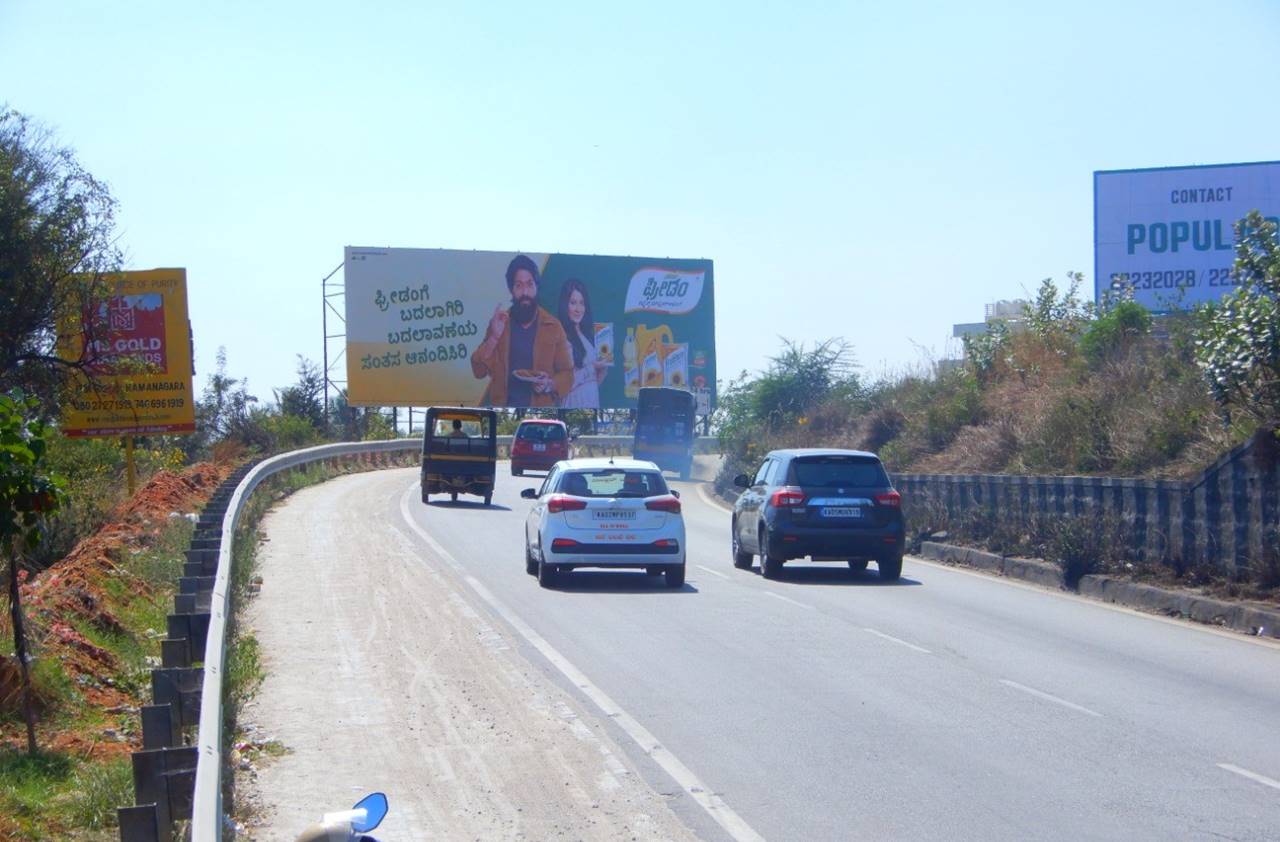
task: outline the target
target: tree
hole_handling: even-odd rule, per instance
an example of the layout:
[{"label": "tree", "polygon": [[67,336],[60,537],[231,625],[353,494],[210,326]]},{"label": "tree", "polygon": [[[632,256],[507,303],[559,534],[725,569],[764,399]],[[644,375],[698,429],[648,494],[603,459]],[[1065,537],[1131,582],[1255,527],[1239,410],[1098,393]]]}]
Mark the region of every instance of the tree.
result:
[{"label": "tree", "polygon": [[1205,309],[1196,345],[1197,360],[1205,374],[1211,394],[1219,405],[1227,409],[1236,409],[1261,422],[1273,424],[1280,422],[1280,304],[1280,236],[1275,222],[1264,218],[1258,211],[1253,211],[1235,225],[1236,254],[1231,275],[1237,289],[1223,298],[1220,304]]},{"label": "tree", "polygon": [[851,348],[844,340],[830,339],[821,342],[807,350],[803,344],[783,338],[783,351],[770,359],[770,367],[752,384],[750,406],[755,418],[765,422],[768,429],[773,430],[793,422],[807,410],[828,398],[835,389],[842,388],[852,394],[859,392]]},{"label": "tree", "polygon": [[42,464],[47,450],[45,425],[39,419],[39,403],[19,390],[0,396],[0,542],[9,558],[8,591],[16,654],[23,682],[23,706],[30,755],[37,752],[28,654],[20,596],[20,560],[24,553],[39,545],[44,521],[56,512],[63,502],[62,484],[60,479],[47,473]]},{"label": "tree", "polygon": [[294,385],[275,391],[276,398],[282,414],[305,419],[317,430],[323,430],[325,426],[325,415],[323,403],[324,377],[316,363],[305,358],[301,355],[297,355],[297,372],[298,380]]},{"label": "tree", "polygon": [[234,428],[246,422],[252,407],[259,400],[247,392],[247,382],[227,375],[227,359],[225,346],[220,346],[217,353],[215,371],[209,375],[199,408],[203,427],[211,439],[219,440],[229,435]]},{"label": "tree", "polygon": [[16,388],[43,396],[40,409],[47,417],[56,414],[66,386],[92,382],[93,344],[87,341],[78,360],[63,360],[58,353],[59,340],[69,339],[68,334],[91,330],[77,314],[95,313],[107,292],[104,276],[119,269],[122,262],[113,237],[115,202],[106,186],[83,169],[71,150],[57,145],[49,132],[14,110],[0,110],[0,392]]},{"label": "tree", "polygon": [[1041,340],[1051,349],[1062,355],[1067,354],[1092,317],[1092,304],[1082,300],[1079,291],[1083,283],[1083,275],[1078,272],[1067,272],[1068,285],[1066,290],[1060,293],[1057,284],[1050,278],[1043,279],[1037,291],[1035,301],[1025,307],[1024,314],[1028,331]]}]

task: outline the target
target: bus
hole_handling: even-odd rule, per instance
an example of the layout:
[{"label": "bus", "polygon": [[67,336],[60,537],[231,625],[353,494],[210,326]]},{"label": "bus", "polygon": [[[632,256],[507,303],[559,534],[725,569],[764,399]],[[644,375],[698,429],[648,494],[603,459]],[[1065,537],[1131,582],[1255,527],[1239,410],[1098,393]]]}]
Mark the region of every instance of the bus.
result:
[{"label": "bus", "polygon": [[684,481],[691,476],[696,415],[696,398],[690,391],[663,387],[644,387],[639,390],[633,448],[633,458],[654,462],[661,470],[676,472]]}]

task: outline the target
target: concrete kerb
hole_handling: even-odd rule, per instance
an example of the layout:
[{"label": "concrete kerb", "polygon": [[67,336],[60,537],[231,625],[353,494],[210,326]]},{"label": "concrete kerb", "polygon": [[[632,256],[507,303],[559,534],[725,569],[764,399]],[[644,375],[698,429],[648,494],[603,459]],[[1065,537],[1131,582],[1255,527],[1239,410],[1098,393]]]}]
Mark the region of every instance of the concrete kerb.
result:
[{"label": "concrete kerb", "polygon": [[[1081,577],[1076,592],[1082,596],[1151,613],[1180,618],[1229,629],[1251,635],[1280,639],[1280,611],[1251,604],[1229,602],[1104,575],[1092,574]],[[921,546],[921,556],[930,560],[980,569],[1052,589],[1066,589],[1060,569],[1055,565],[1037,560],[1010,558],[979,550],[926,540]]]}]

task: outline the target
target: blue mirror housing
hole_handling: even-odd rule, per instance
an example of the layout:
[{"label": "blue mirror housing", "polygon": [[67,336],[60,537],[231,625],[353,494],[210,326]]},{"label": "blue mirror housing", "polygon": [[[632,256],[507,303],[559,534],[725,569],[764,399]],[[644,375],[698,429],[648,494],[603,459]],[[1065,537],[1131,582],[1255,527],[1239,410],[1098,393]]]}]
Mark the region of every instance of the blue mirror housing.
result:
[{"label": "blue mirror housing", "polygon": [[355,805],[353,809],[365,809],[367,814],[365,821],[352,822],[352,830],[357,833],[364,833],[377,828],[388,812],[388,802],[384,793],[376,792],[367,796]]}]

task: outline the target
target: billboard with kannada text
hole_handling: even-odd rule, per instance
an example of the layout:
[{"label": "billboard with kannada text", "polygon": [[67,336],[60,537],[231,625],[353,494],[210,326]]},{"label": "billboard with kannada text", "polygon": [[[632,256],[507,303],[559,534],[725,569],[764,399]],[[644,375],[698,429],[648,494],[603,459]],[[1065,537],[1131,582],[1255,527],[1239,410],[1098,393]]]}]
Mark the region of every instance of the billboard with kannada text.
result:
[{"label": "billboard with kannada text", "polygon": [[693,391],[706,411],[715,404],[714,274],[710,260],[430,249],[347,247],[345,256],[348,401],[354,405],[450,405],[581,409],[634,407],[640,386],[668,386]]}]

